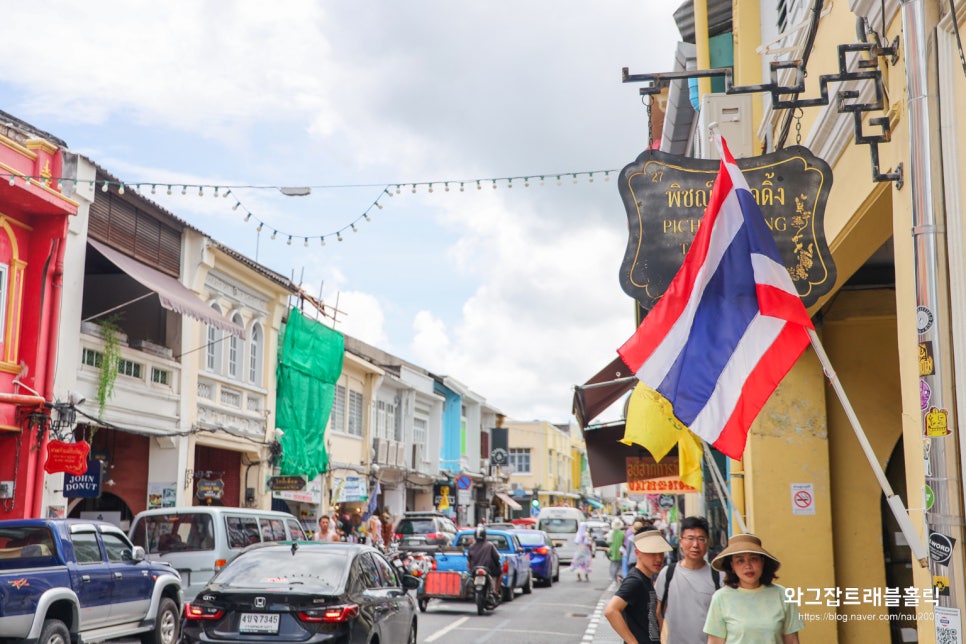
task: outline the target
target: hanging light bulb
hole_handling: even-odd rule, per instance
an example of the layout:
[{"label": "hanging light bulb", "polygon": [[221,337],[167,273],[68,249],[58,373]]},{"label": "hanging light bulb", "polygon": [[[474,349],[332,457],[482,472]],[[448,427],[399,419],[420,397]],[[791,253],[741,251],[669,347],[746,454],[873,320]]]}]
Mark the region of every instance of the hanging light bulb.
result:
[{"label": "hanging light bulb", "polygon": [[395,192],[396,194],[400,194],[400,186],[398,183],[396,186]]},{"label": "hanging light bulb", "polygon": [[417,191],[417,184],[413,183],[415,184],[412,184],[412,193],[414,193],[414,195]]},{"label": "hanging light bulb", "polygon": [[168,184],[166,192],[167,195],[171,195],[172,193],[172,186]]},{"label": "hanging light bulb", "polygon": [[476,183],[477,189],[480,190],[481,190],[481,184],[479,180],[477,180]]},{"label": "hanging light bulb", "polygon": [[604,179],[605,181],[609,181],[609,171],[605,171],[604,175]]},{"label": "hanging light bulb", "polygon": [[381,210],[384,207],[377,201],[376,200],[375,204],[377,208]]},{"label": "hanging light bulb", "polygon": [[308,237],[305,237],[304,240],[304,247],[308,248]]},{"label": "hanging light bulb", "polygon": [[15,176],[11,174],[9,180],[9,184],[10,186],[14,186],[15,178]]},{"label": "hanging light bulb", "polygon": [[512,190],[512,178],[509,178],[508,181],[508,188],[511,188]]},{"label": "hanging light bulb", "polygon": [[273,230],[271,237],[271,240],[275,240],[276,239],[277,231],[278,230]]},{"label": "hanging light bulb", "polygon": [[154,184],[152,184],[151,189],[151,195],[156,194],[156,185]]},{"label": "hanging light bulb", "polygon": [[204,196],[203,187],[204,186],[199,185],[198,195],[199,197],[203,197]]},{"label": "hanging light bulb", "polygon": [[573,183],[576,184],[578,183],[577,174],[575,173],[572,174],[573,178]]},{"label": "hanging light bulb", "polygon": [[325,238],[324,236],[320,236],[320,244],[323,248],[326,245]]},{"label": "hanging light bulb", "polygon": [[384,190],[384,193],[391,197],[393,196],[393,193],[388,190],[388,188]]},{"label": "hanging light bulb", "polygon": [[429,193],[433,193],[433,185],[431,182],[429,185],[428,191]]},{"label": "hanging light bulb", "polygon": [[264,225],[263,222],[260,222],[257,228],[257,232],[260,233]]},{"label": "hanging light bulb", "polygon": [[524,186],[527,187],[529,187],[529,177],[526,177],[524,182]]},{"label": "hanging light bulb", "polygon": [[292,236],[290,235],[288,236],[287,245],[291,246],[292,242]]},{"label": "hanging light bulb", "polygon": [[356,229],[355,223],[351,223],[350,226],[352,230],[354,233],[357,232],[357,227]]},{"label": "hanging light bulb", "polygon": [[363,216],[365,220],[365,221],[370,222],[371,220],[371,219],[368,214],[369,213],[364,213]]},{"label": "hanging light bulb", "polygon": [[247,223],[250,219],[252,215],[249,211],[245,216],[244,221]]},{"label": "hanging light bulb", "polygon": [[183,185],[181,193],[182,195],[186,195],[187,189],[187,185]]},{"label": "hanging light bulb", "polygon": [[449,186],[449,182],[445,182],[444,185],[444,190],[447,192],[451,191],[450,190]]},{"label": "hanging light bulb", "polygon": [[231,193],[231,190],[229,189],[224,193],[223,197],[227,198]]},{"label": "hanging light bulb", "polygon": [[464,192],[465,189],[464,184],[463,182],[460,182],[460,192]]},{"label": "hanging light bulb", "polygon": [[[102,192],[107,192],[109,187],[109,183],[108,181],[104,181],[102,188]],[[29,177],[25,180],[29,183]]]},{"label": "hanging light bulb", "polygon": [[540,185],[543,186],[545,185],[545,178],[544,176],[540,176]]},{"label": "hanging light bulb", "polygon": [[594,181],[594,173],[592,172],[589,173],[589,183],[593,183]]},{"label": "hanging light bulb", "polygon": [[497,188],[497,184],[496,180],[492,180],[491,182],[492,184],[491,188],[495,190]]},{"label": "hanging light bulb", "polygon": [[125,191],[125,187],[123,183],[122,182],[119,186],[118,190],[118,194],[123,195]]},{"label": "hanging light bulb", "polygon": [[556,180],[557,178],[557,185],[559,186],[562,184],[560,175],[557,175]]},{"label": "hanging light bulb", "polygon": [[237,202],[236,203],[232,208],[233,211],[238,209],[239,205],[240,207],[240,202],[235,201]]},{"label": "hanging light bulb", "polygon": [[343,242],[343,238],[341,234],[341,230],[340,232],[337,232],[337,238],[339,242]]}]

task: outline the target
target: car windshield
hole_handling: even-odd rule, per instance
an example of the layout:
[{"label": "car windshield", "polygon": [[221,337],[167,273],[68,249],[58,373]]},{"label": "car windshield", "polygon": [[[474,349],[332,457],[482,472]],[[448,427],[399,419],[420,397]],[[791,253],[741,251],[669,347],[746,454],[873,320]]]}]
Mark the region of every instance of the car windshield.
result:
[{"label": "car windshield", "polygon": [[349,561],[348,554],[340,549],[321,548],[310,546],[296,549],[294,555],[291,548],[274,548],[270,550],[257,550],[240,555],[227,565],[210,583],[222,587],[258,589],[293,588],[301,592],[332,593],[340,588]]},{"label": "car windshield", "polygon": [[423,534],[435,532],[435,525],[432,519],[405,519],[401,522],[397,531],[401,534],[405,535],[410,534]]},{"label": "car windshield", "polygon": [[539,532],[533,531],[522,531],[516,533],[522,545],[526,546],[545,545],[545,536]]},{"label": "car windshield", "polygon": [[136,525],[132,540],[134,544],[142,546],[148,554],[157,553],[164,554],[172,552],[213,550],[214,546],[214,532],[211,516],[207,514],[173,512],[169,514],[143,516]]},{"label": "car windshield", "polygon": [[553,518],[545,518],[540,520],[539,529],[551,534],[572,534],[577,532],[578,528],[578,521],[575,519]]}]

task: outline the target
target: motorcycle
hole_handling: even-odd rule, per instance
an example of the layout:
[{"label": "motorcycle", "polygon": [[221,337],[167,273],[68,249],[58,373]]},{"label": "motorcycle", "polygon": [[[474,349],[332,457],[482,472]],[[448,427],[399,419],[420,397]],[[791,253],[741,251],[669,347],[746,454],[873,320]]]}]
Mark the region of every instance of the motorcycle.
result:
[{"label": "motorcycle", "polygon": [[501,600],[500,594],[494,591],[493,579],[488,570],[478,565],[474,570],[472,583],[473,583],[475,603],[477,607],[478,615],[483,615],[486,610],[493,610],[500,604]]}]

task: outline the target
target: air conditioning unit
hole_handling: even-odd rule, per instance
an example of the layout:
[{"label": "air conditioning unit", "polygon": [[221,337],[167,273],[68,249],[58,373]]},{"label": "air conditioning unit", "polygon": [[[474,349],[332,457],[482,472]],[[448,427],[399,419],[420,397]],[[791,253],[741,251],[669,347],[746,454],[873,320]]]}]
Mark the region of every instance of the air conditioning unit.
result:
[{"label": "air conditioning unit", "polygon": [[389,444],[385,439],[374,439],[374,462],[381,464],[387,464],[388,460]]},{"label": "air conditioning unit", "polygon": [[721,93],[710,93],[702,96],[698,122],[696,147],[697,157],[705,159],[719,159],[717,148],[709,138],[708,126],[712,123],[716,123],[719,131],[726,141],[731,152],[736,159],[753,156],[752,111],[752,96],[748,94],[729,95]]},{"label": "air conditioning unit", "polygon": [[391,446],[390,463],[397,467],[405,467],[405,444],[399,441],[392,441]]}]

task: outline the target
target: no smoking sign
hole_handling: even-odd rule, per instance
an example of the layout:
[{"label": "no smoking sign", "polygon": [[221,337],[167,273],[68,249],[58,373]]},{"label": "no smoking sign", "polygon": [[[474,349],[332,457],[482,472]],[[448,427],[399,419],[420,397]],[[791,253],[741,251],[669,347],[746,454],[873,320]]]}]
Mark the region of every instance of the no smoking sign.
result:
[{"label": "no smoking sign", "polygon": [[815,504],[814,487],[812,483],[790,483],[792,513],[795,515],[816,515]]}]

